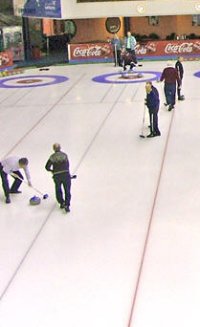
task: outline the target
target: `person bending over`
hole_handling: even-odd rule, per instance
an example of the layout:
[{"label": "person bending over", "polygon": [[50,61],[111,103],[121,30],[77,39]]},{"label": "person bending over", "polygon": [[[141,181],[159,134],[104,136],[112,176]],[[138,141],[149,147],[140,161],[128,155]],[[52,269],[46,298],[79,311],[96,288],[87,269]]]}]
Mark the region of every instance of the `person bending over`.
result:
[{"label": "person bending over", "polygon": [[[29,186],[32,186],[31,181],[30,175],[28,167],[28,159],[26,158],[13,157],[9,157],[2,160],[1,159],[0,166],[0,173],[2,181],[2,185],[4,192],[6,200],[6,204],[11,202],[9,194],[12,193],[17,194],[22,192],[18,190],[23,180],[23,176],[19,170],[22,169],[24,170],[28,183]],[[8,175],[11,175],[14,179],[14,181],[10,189],[9,186]]]}]

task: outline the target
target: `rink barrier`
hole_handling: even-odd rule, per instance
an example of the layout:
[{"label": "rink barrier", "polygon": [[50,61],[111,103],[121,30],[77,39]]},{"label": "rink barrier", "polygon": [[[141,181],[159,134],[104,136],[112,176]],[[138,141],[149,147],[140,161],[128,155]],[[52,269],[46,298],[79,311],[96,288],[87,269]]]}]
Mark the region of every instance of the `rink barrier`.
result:
[{"label": "rink barrier", "polygon": [[[179,56],[183,57],[188,60],[200,60],[200,43],[199,39],[190,40],[186,39],[184,40],[178,40],[148,41],[137,43],[135,50],[137,59],[140,60],[164,60],[175,59]],[[92,43],[68,44],[68,55],[69,63],[82,63],[105,62],[113,62],[113,50],[111,44],[108,42],[96,42]]]}]

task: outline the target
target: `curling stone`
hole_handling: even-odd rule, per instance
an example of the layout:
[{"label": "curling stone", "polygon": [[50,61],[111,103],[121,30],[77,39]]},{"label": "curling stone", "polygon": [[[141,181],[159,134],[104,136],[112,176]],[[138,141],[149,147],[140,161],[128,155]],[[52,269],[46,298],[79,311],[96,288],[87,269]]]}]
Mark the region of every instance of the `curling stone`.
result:
[{"label": "curling stone", "polygon": [[36,196],[32,196],[34,197],[30,198],[29,202],[31,206],[32,205],[39,205],[41,201],[42,200],[38,197]]}]

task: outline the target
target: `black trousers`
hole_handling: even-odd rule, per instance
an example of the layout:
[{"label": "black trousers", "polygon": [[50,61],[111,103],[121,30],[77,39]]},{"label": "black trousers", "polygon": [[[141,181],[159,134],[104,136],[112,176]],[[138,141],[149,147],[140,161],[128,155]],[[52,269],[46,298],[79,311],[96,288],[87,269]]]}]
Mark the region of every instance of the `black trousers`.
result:
[{"label": "black trousers", "polygon": [[181,90],[182,80],[181,78],[181,83],[180,88],[177,84],[177,92],[178,98],[180,101],[181,97]]},{"label": "black trousers", "polygon": [[19,179],[14,177],[14,181],[11,187],[12,188],[9,188],[9,184],[8,177],[7,172],[6,174],[3,170],[3,167],[0,162],[0,173],[2,182],[2,186],[4,191],[5,197],[8,197],[10,191],[14,192],[18,190],[22,182],[23,181],[19,180],[24,178],[23,177],[23,175],[19,172],[21,171],[14,171],[13,173],[20,177],[18,178],[21,178]]},{"label": "black trousers", "polygon": [[116,65],[121,66],[122,66],[121,59],[121,50],[117,50],[115,51],[117,52],[113,51],[113,55],[115,66],[118,66]]},{"label": "black trousers", "polygon": [[[63,204],[63,203],[68,206],[70,206],[71,196],[71,177],[69,173],[67,172],[62,172],[64,173],[55,174],[53,177],[53,178],[55,185],[55,189],[56,199],[59,204]],[[62,194],[64,193],[64,195]],[[63,191],[64,189],[64,192]]]},{"label": "black trousers", "polygon": [[158,126],[158,113],[159,109],[158,108],[156,109],[149,109],[149,113],[150,125],[150,132],[152,133],[159,134],[160,132]]}]

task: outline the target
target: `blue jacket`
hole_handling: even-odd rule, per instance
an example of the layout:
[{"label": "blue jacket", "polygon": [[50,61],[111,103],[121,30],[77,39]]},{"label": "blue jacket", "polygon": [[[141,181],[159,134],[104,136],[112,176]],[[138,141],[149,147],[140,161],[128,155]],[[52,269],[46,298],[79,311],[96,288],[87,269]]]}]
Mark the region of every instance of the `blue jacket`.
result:
[{"label": "blue jacket", "polygon": [[116,38],[113,38],[111,41],[112,47],[114,52],[115,48],[116,46],[116,50],[121,50],[122,47],[120,39]]},{"label": "blue jacket", "polygon": [[148,109],[152,110],[159,109],[159,106],[160,102],[158,90],[153,86],[152,85],[152,89],[150,93],[147,93],[146,102],[146,106],[147,104]]}]

